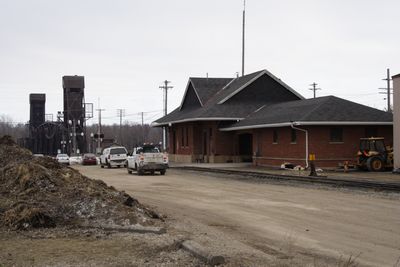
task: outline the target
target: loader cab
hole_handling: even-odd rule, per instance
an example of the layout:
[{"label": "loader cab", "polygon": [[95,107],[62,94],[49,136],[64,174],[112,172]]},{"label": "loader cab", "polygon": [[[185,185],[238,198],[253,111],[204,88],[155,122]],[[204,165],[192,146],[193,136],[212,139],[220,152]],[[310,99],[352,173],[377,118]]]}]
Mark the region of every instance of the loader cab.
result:
[{"label": "loader cab", "polygon": [[359,150],[357,154],[358,158],[358,168],[371,171],[383,171],[384,169],[393,167],[393,152],[392,148],[385,146],[384,138],[380,137],[373,137],[371,138],[361,138],[360,143]]},{"label": "loader cab", "polygon": [[384,142],[384,138],[361,138],[360,141],[360,151],[364,151],[368,152],[373,151],[381,153],[386,153],[386,147]]}]

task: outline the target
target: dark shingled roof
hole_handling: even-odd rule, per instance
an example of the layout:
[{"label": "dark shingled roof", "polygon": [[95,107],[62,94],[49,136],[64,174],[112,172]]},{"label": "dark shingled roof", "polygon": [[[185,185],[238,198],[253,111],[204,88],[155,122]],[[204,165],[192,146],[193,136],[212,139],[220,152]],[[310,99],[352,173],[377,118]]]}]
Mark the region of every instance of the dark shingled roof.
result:
[{"label": "dark shingled roof", "polygon": [[189,78],[192,83],[194,88],[198,95],[200,99],[202,104],[205,105],[210,98],[214,95],[226,85],[234,79],[232,78],[206,78],[193,77]]},{"label": "dark shingled roof", "polygon": [[295,122],[322,122],[321,124],[329,122],[345,123],[358,122],[385,122],[389,123],[393,121],[393,115],[390,113],[333,96],[328,96],[311,99],[299,100],[287,102],[266,106],[251,114],[244,119],[225,128],[225,130],[237,130],[241,128],[247,129],[252,128],[266,127],[270,125]]},{"label": "dark shingled roof", "polygon": [[[279,88],[286,88],[282,90],[288,90],[295,100],[296,99],[303,98],[293,90],[267,71],[266,69],[233,79],[231,78],[190,78],[189,81],[193,86],[203,106],[201,107],[191,107],[185,108],[179,107],[165,116],[157,120],[152,124],[156,126],[185,121],[192,121],[216,118],[217,119],[232,120],[242,119],[252,112],[266,104],[266,101],[260,101],[256,98],[252,101],[248,102],[234,101],[222,101],[231,97],[238,92],[243,86],[247,85],[256,78],[266,75],[275,82]],[[187,89],[187,91],[190,85],[189,82]],[[265,92],[268,94],[269,90]],[[187,92],[185,92],[185,98]]]}]

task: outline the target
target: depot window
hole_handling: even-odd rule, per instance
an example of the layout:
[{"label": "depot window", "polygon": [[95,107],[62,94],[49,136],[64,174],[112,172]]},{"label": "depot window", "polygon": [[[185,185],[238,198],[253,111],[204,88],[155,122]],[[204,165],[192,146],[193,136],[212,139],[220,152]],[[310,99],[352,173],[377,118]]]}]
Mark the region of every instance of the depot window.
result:
[{"label": "depot window", "polygon": [[291,129],[291,143],[295,144],[296,142],[297,144],[297,133],[295,129]]},{"label": "depot window", "polygon": [[186,127],[185,140],[185,146],[188,147],[189,143],[189,127]]},{"label": "depot window", "polygon": [[184,141],[185,137],[185,135],[184,131],[185,133],[185,128],[182,127],[181,130],[181,147],[184,147],[185,145],[185,139]]},{"label": "depot window", "polygon": [[277,130],[273,130],[273,144],[277,144],[278,142],[278,134]]},{"label": "depot window", "polygon": [[343,129],[340,127],[332,127],[330,130],[330,142],[343,142]]}]

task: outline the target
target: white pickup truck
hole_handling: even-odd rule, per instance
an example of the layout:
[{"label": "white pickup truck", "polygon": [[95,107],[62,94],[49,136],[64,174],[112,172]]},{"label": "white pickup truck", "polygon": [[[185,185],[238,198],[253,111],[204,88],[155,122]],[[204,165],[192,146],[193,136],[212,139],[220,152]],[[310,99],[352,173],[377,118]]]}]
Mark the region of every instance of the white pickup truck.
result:
[{"label": "white pickup truck", "polygon": [[126,165],[127,153],[127,151],[125,147],[112,146],[113,147],[106,148],[104,149],[102,154],[100,157],[100,167],[104,169],[104,166],[108,166],[108,168],[110,168],[114,166],[120,167]]},{"label": "white pickup truck", "polygon": [[127,170],[130,175],[134,170],[137,171],[138,175],[142,175],[146,172],[153,174],[157,171],[159,171],[161,175],[165,175],[166,171],[168,167],[168,156],[166,153],[162,153],[156,146],[152,145],[144,145],[143,147],[139,147],[135,148],[131,156],[128,156],[127,161]]}]

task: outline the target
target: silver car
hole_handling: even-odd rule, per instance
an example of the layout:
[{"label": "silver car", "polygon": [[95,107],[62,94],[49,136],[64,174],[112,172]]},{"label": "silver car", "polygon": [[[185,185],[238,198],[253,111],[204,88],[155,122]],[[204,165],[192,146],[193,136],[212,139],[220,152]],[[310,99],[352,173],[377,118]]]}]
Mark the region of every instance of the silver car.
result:
[{"label": "silver car", "polygon": [[69,157],[67,154],[57,154],[56,159],[59,163],[64,164],[70,165],[68,164],[70,164]]}]

